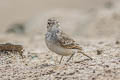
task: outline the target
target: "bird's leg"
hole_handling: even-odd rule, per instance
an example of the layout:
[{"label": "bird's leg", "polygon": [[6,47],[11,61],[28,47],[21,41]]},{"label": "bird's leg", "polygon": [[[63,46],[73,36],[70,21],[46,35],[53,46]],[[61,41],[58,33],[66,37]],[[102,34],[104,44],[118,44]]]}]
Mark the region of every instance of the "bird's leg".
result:
[{"label": "bird's leg", "polygon": [[63,55],[60,60],[59,64],[61,64],[61,62],[63,58]]},{"label": "bird's leg", "polygon": [[73,56],[74,55],[73,53],[67,61],[68,63],[69,61]]},{"label": "bird's leg", "polygon": [[92,60],[92,58],[83,52],[79,52],[86,56]]}]

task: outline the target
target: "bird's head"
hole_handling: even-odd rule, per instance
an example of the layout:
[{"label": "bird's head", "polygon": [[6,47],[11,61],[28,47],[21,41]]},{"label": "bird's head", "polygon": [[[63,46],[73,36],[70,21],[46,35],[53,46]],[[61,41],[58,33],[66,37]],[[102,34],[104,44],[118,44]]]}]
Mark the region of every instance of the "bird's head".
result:
[{"label": "bird's head", "polygon": [[58,28],[60,25],[58,19],[54,17],[50,18],[49,17],[47,24],[47,30],[49,30],[53,28]]}]

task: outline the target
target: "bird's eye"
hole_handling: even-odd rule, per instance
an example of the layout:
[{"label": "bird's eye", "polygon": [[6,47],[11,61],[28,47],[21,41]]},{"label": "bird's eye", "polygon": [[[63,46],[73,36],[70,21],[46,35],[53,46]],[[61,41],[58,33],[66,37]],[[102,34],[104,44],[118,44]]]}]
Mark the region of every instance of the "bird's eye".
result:
[{"label": "bird's eye", "polygon": [[50,22],[48,22],[48,25],[50,25]]}]

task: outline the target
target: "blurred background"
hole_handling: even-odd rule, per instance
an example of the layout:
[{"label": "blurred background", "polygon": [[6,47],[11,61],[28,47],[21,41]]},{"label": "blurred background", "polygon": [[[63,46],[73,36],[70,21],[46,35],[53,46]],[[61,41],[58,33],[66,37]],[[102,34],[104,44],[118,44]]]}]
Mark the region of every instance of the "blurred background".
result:
[{"label": "blurred background", "polygon": [[0,41],[1,43],[6,42],[13,42],[25,44],[33,44],[31,43],[32,41],[34,45],[35,43],[33,42],[40,42],[41,39],[41,41],[40,45],[44,39],[44,35],[46,32],[47,19],[51,17],[57,17],[59,20],[61,24],[61,26],[64,32],[65,31],[70,35],[71,35],[77,39],[83,38],[96,39],[102,39],[104,38],[109,39],[107,38],[119,39],[120,29],[120,1],[118,0],[91,0],[93,1],[87,0],[62,0],[58,1],[54,0],[29,0],[0,0]]}]

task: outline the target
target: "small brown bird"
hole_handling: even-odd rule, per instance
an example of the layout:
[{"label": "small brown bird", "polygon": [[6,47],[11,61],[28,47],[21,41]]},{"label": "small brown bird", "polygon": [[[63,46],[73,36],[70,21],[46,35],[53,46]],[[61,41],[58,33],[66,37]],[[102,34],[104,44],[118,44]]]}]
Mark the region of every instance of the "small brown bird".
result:
[{"label": "small brown bird", "polygon": [[47,32],[45,36],[45,40],[46,44],[49,49],[57,54],[62,55],[60,62],[60,64],[63,58],[63,56],[70,56],[70,58],[66,61],[68,62],[72,57],[75,53],[81,53],[91,59],[93,59],[87,55],[83,52],[82,53],[82,48],[78,45],[80,44],[78,44],[71,38],[60,29],[60,25],[58,20],[57,19],[53,17],[53,18],[48,19],[47,26]]}]

